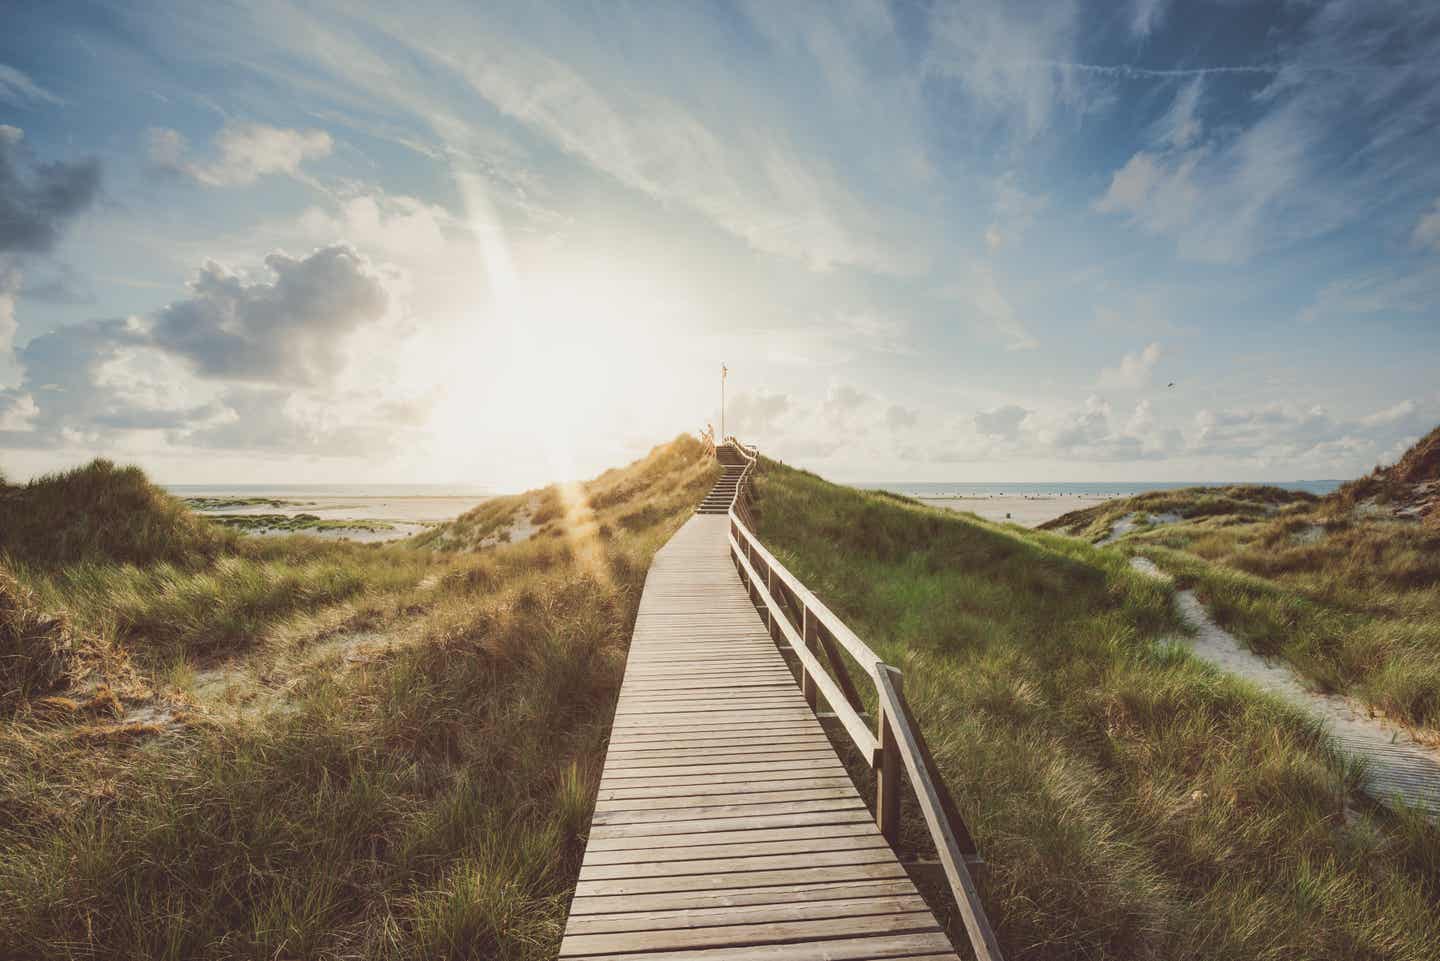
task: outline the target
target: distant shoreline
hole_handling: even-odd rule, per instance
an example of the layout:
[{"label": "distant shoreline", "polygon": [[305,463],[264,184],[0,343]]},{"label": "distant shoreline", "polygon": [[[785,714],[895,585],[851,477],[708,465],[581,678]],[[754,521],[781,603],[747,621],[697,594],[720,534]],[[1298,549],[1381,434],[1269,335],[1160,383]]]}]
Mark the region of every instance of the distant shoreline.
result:
[{"label": "distant shoreline", "polygon": [[[1156,482],[1121,485],[1102,483],[1019,482],[984,484],[935,483],[884,484],[870,483],[850,485],[865,490],[885,490],[913,497],[930,505],[974,514],[988,520],[1034,527],[1072,511],[1094,506],[1108,500],[1130,497],[1143,493],[1188,487],[1250,485],[1256,482],[1169,483]],[[1312,480],[1259,485],[1306,491],[1318,495],[1330,493],[1341,485],[1342,481]]]}]

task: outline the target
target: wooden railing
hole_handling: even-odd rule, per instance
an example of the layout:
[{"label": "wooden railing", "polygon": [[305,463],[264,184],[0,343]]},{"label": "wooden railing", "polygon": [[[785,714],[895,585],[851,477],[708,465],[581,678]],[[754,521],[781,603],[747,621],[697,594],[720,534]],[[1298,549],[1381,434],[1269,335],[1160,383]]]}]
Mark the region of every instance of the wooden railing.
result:
[{"label": "wooden railing", "polygon": [[755,525],[750,505],[749,487],[758,459],[758,449],[744,445],[732,436],[725,438],[724,443],[733,447],[746,462],[732,498],[730,509],[730,515],[740,517],[748,528],[753,529]]},{"label": "wooden railing", "polygon": [[[729,540],[732,557],[755,605],[762,610],[772,637],[799,661],[802,691],[811,708],[818,711],[821,698],[829,710],[818,714],[837,721],[875,775],[875,816],[879,829],[892,845],[897,843],[901,808],[901,769],[906,772],[977,959],[999,961],[1003,957],[979,897],[969,866],[980,862],[975,845],[940,774],[905,698],[901,672],[883,661],[760,543],[755,533],[749,490],[759,451],[726,438],[747,462],[729,511]],[[877,707],[874,731],[867,725],[864,705],[842,654],[842,649],[873,682]]]}]

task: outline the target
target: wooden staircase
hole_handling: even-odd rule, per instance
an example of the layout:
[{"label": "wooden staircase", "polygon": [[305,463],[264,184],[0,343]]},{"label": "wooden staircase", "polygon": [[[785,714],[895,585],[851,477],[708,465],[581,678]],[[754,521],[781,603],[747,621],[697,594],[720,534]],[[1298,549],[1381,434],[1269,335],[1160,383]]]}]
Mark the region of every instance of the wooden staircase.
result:
[{"label": "wooden staircase", "polygon": [[748,463],[734,446],[728,442],[716,447],[716,455],[722,466],[722,475],[697,509],[697,514],[727,514],[731,508],[736,496],[742,477],[746,470]]}]

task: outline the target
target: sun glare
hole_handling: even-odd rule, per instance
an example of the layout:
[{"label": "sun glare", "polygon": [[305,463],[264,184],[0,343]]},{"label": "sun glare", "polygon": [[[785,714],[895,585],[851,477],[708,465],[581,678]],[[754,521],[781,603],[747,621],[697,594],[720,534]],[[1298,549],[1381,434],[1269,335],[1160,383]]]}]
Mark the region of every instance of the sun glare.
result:
[{"label": "sun glare", "polygon": [[599,453],[614,450],[615,438],[641,417],[654,414],[657,357],[676,307],[646,279],[655,265],[623,264],[603,255],[547,250],[519,255],[503,232],[476,177],[460,177],[483,262],[475,266],[488,279],[488,298],[474,307],[473,318],[459,336],[436,347],[432,370],[444,372],[443,397],[429,423],[442,457],[460,469],[473,461],[470,452],[494,439],[506,439],[505,449],[530,449],[543,459],[544,480],[572,479],[586,472]]}]

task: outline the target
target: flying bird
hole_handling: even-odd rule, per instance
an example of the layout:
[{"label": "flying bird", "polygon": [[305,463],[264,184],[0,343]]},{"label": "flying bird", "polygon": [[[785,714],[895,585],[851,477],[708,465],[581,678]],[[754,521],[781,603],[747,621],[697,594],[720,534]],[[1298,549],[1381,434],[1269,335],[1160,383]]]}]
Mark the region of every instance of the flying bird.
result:
[{"label": "flying bird", "polygon": [[1170,382],[1169,384],[1168,382],[1167,388],[1172,388],[1176,387],[1174,382]]}]

